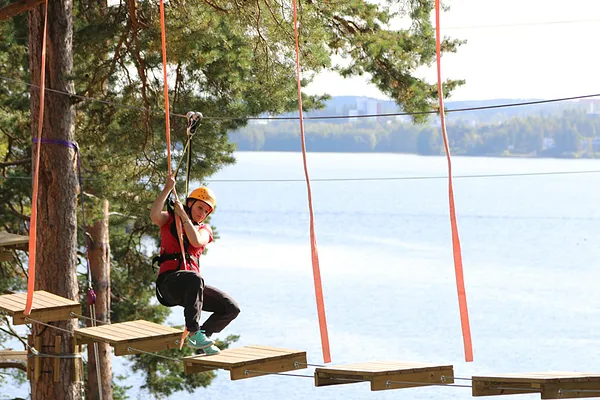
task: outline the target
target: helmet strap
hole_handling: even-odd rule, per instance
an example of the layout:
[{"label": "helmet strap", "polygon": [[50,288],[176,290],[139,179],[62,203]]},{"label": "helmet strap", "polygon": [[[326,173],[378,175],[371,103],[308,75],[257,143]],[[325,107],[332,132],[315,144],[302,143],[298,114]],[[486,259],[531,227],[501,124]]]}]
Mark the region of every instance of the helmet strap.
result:
[{"label": "helmet strap", "polygon": [[[187,198],[189,199],[186,199],[186,203],[184,206],[186,213],[192,222],[193,223],[195,224],[196,223],[193,219],[191,213],[192,208],[197,201],[199,200],[191,198]],[[187,205],[190,199],[192,202],[190,206]]]}]

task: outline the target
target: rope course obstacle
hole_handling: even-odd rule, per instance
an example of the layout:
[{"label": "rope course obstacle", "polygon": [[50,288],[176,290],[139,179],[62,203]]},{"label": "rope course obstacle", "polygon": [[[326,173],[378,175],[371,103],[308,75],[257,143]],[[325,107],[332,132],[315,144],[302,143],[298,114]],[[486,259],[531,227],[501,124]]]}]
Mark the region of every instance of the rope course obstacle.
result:
[{"label": "rope course obstacle", "polygon": [[[29,337],[26,352],[0,351],[0,361],[8,359],[27,360],[28,379],[41,380],[40,358],[54,358],[53,381],[59,382],[59,362],[64,359],[74,359],[75,381],[82,378],[81,346],[106,343],[113,347],[115,356],[121,356],[144,353],[183,362],[186,375],[219,369],[229,371],[231,381],[269,375],[313,378],[315,387],[354,383],[368,382],[372,391],[376,391],[438,385],[452,387],[471,387],[473,397],[530,393],[540,393],[542,399],[593,397],[600,397],[600,374],[566,373],[550,373],[513,374],[460,378],[455,376],[453,365],[420,363],[400,361],[375,361],[356,364],[345,364],[327,367],[308,363],[306,351],[255,345],[229,349],[212,356],[198,355],[180,359],[164,357],[156,352],[180,347],[185,337],[185,331],[143,320],[130,321],[97,326],[93,312],[91,318],[79,315],[80,303],[42,290],[35,291],[36,201],[33,201],[30,229],[31,242],[28,237],[0,232],[0,261],[6,249],[25,249],[25,244],[29,245],[29,277],[27,293],[0,295],[0,311],[12,317],[14,325],[32,323],[64,331],[74,336],[73,352],[61,353],[61,337],[56,335],[53,354],[42,353],[41,336]],[[436,0],[436,44],[441,125],[448,163],[449,200],[454,260],[466,362],[474,361],[468,315],[452,183],[452,169],[445,124],[440,61],[440,1]],[[331,362],[313,219],[312,202],[305,149],[301,94],[298,28],[296,20],[297,4],[293,1],[300,130],[311,220],[310,232],[314,280],[324,363]],[[168,169],[171,174],[171,157],[164,7],[162,0],[160,4]],[[42,51],[42,69],[40,91],[40,121],[43,121],[45,84],[45,70],[47,13],[45,13]],[[80,317],[90,319],[93,326],[68,330],[52,326],[52,322],[74,319]],[[42,143],[42,123],[37,129],[36,168],[39,164],[39,156]],[[313,375],[286,374],[286,372],[304,369],[309,366],[317,366]],[[33,199],[37,199],[38,169],[33,172]],[[455,379],[472,381],[471,385],[454,385]]]},{"label": "rope course obstacle", "polygon": [[[371,391],[381,391],[432,386],[472,388],[472,397],[520,394],[540,394],[542,399],[587,398],[600,396],[600,374],[552,372],[503,374],[465,378],[456,377],[453,365],[384,360],[361,363],[325,366],[308,363],[306,351],[256,345],[227,349],[216,355],[196,355],[179,359],[167,357],[155,353],[163,350],[177,348],[180,344],[181,330],[141,320],[75,329],[72,333],[75,337],[74,351],[70,353],[60,353],[60,336],[56,337],[54,354],[41,354],[41,337],[29,338],[28,351],[0,351],[0,360],[27,360],[27,379],[41,380],[40,359],[46,357],[53,358],[56,368],[51,372],[54,380],[58,381],[58,363],[63,359],[74,359],[75,380],[81,380],[82,372],[81,346],[100,342],[109,344],[114,347],[115,357],[143,353],[184,363],[184,371],[187,375],[215,370],[227,370],[232,381],[270,375],[311,378],[315,387],[357,383],[369,383]],[[70,310],[73,306],[72,301],[43,291],[36,291],[30,316],[24,316],[25,293],[12,294],[0,296],[0,311],[10,314],[16,322],[35,323],[56,329],[61,329],[47,323],[71,318],[84,317]],[[286,372],[305,369],[310,366],[316,367],[312,375],[295,375]],[[455,380],[472,381],[472,385],[456,385]]]}]

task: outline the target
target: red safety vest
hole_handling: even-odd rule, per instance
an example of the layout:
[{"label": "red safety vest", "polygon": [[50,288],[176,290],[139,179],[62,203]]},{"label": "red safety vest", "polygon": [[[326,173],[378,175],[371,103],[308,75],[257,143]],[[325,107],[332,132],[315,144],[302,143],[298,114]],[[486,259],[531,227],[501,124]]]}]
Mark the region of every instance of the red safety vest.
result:
[{"label": "red safety vest", "polygon": [[[171,233],[171,226],[174,222],[173,216],[169,214],[169,219],[167,223],[160,227],[160,234],[161,240],[160,251],[160,255],[179,254],[181,253],[181,247],[178,239]],[[188,243],[187,249],[187,253],[190,257],[186,257],[187,269],[200,273],[198,261],[205,247],[196,247]],[[183,266],[182,260],[173,259],[175,260],[165,260],[160,264],[159,275],[165,271],[176,270]],[[213,241],[213,236],[212,229],[207,224],[201,224],[199,225],[193,225],[198,229],[206,229],[209,233],[210,238],[209,243]]]}]

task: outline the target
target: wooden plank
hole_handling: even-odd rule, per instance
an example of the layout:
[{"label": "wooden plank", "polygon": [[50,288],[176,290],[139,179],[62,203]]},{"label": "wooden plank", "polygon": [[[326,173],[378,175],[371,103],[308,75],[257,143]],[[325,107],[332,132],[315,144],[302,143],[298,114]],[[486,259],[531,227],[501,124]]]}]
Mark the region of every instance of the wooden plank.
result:
[{"label": "wooden plank", "polygon": [[89,344],[96,342],[100,342],[107,343],[115,348],[115,356],[140,354],[134,350],[139,350],[149,352],[155,352],[179,347],[179,341],[183,332],[182,330],[153,323],[149,321],[139,320],[84,328],[76,328],[74,331],[78,343]]},{"label": "wooden plank", "polygon": [[277,353],[289,354],[298,352],[298,350],[283,348],[279,348],[270,346],[254,345],[247,345],[249,346],[245,346],[242,348],[237,348],[238,350],[241,349],[255,349],[271,351]]},{"label": "wooden plank", "polygon": [[131,338],[132,336],[120,330],[115,329],[113,325],[120,325],[118,324],[111,325],[103,325],[94,327],[80,328],[75,329],[75,333],[83,337],[87,337],[96,340],[107,342],[112,344],[117,343],[124,342]]},{"label": "wooden plank", "polygon": [[293,353],[280,359],[275,360],[269,359],[263,359],[259,362],[238,367],[232,368],[230,370],[230,376],[231,380],[237,380],[261,376],[268,375],[275,373],[298,370],[306,368],[306,361],[307,363],[306,353]]},{"label": "wooden plank", "polygon": [[148,325],[148,329],[143,329],[139,328],[139,321],[128,321],[114,324],[75,329],[75,332],[79,337],[103,341],[112,345],[117,344],[135,343],[139,341],[151,338],[157,339],[177,337],[179,339],[183,331],[178,329],[153,323],[146,321]]},{"label": "wooden plank", "polygon": [[97,330],[112,334],[114,336],[123,338],[123,340],[133,340],[140,338],[147,337],[151,335],[156,338],[164,336],[170,336],[171,334],[181,332],[175,328],[167,327],[145,321],[149,324],[140,324],[139,320],[135,321],[131,321],[123,323],[108,325],[103,325],[103,329]]},{"label": "wooden plank", "polygon": [[306,368],[307,364],[306,352],[288,349],[283,349],[264,346],[243,346],[245,347],[222,350],[219,354],[210,356],[204,355],[193,356],[184,358],[184,369],[186,374],[204,372],[216,369],[224,369],[230,371],[230,376],[231,380],[245,379],[255,377],[276,373],[297,370]]},{"label": "wooden plank", "polygon": [[[563,386],[571,388],[578,383],[592,388],[595,384],[600,385],[600,374],[575,373],[569,372],[530,372],[526,373],[499,374],[491,376],[472,376],[472,392],[473,396],[485,396],[534,393],[546,391],[546,396],[554,396]],[[583,396],[581,392],[575,397],[590,397],[588,396]],[[600,391],[594,395],[600,396]]]},{"label": "wooden plank", "polygon": [[355,364],[347,364],[328,367],[322,367],[317,369],[330,372],[336,372],[359,375],[367,374],[368,375],[388,375],[392,373],[406,373],[428,371],[434,371],[444,369],[452,369],[453,365],[441,365],[418,363],[396,362],[391,361],[385,362],[378,361],[374,362],[371,362]]},{"label": "wooden plank", "polygon": [[78,304],[70,306],[64,306],[58,309],[50,310],[46,310],[42,309],[32,310],[29,316],[27,316],[21,313],[13,315],[13,325],[21,325],[31,323],[25,320],[28,318],[46,323],[54,321],[64,321],[77,318],[71,316],[71,313],[79,313],[81,310],[81,306]]},{"label": "wooden plank", "polygon": [[24,319],[28,318],[44,322],[59,321],[73,319],[70,313],[78,313],[82,310],[80,304],[76,301],[61,297],[45,291],[41,290],[34,292],[31,312],[29,316],[24,315],[27,293],[19,293],[3,295],[0,296],[0,310],[11,316],[15,325],[21,325],[27,323]]},{"label": "wooden plank", "polygon": [[139,354],[139,350],[149,352],[156,352],[169,349],[179,348],[178,340],[180,339],[180,333],[174,336],[145,339],[141,339],[138,341],[133,343],[129,342],[114,345],[115,355],[118,356]]},{"label": "wooden plank", "polygon": [[541,392],[540,384],[537,382],[537,378],[532,378],[530,381],[524,378],[510,377],[505,376],[501,377],[472,376],[472,397],[501,395],[524,394],[529,394]]},{"label": "wooden plank", "polygon": [[454,373],[452,365],[443,365],[388,361],[377,361],[357,364],[350,364],[328,367],[320,367],[315,369],[315,387],[332,385],[369,382],[372,391],[428,386],[434,384],[449,384],[454,383]]},{"label": "wooden plank", "polygon": [[[38,308],[50,309],[73,304],[78,302],[65,298],[43,290],[36,290],[33,295],[33,307]],[[24,310],[25,306],[27,296],[27,292],[21,292],[8,295],[10,299],[21,305]]]},{"label": "wooden plank", "polygon": [[239,348],[223,350],[219,354],[208,357],[201,355],[197,357],[203,358],[202,359],[201,363],[206,366],[213,366],[216,368],[229,368],[242,367],[249,364],[253,364],[260,361],[284,359],[295,353],[289,353],[274,355],[266,355],[253,352],[249,349],[251,353],[244,353],[239,351]]},{"label": "wooden plank", "polygon": [[12,315],[16,312],[22,311],[25,309],[21,307],[21,304],[15,301],[12,298],[8,297],[12,295],[0,295],[0,310],[4,311],[10,315]]},{"label": "wooden plank", "polygon": [[18,360],[22,361],[27,360],[27,351],[22,351],[4,350],[0,350],[0,361]]},{"label": "wooden plank", "polygon": [[429,371],[405,373],[401,373],[386,375],[375,375],[371,381],[371,390],[373,391],[419,387],[434,385],[450,384],[454,383],[454,375],[453,368],[443,369],[433,371]]},{"label": "wooden plank", "polygon": [[584,378],[578,379],[577,381],[561,380],[560,382],[552,383],[545,383],[541,385],[541,399],[552,399],[575,398],[579,398],[600,397],[600,383],[596,377],[590,377],[589,381]]},{"label": "wooden plank", "polygon": [[4,231],[0,231],[0,247],[13,248],[26,248],[23,246],[29,244],[29,237],[21,235],[13,234]]}]

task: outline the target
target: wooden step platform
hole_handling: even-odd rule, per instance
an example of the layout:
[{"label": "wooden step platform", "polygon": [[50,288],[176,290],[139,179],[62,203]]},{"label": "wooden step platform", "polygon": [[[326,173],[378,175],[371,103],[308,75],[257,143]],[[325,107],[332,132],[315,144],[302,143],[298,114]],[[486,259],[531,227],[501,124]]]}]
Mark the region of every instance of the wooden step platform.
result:
[{"label": "wooden step platform", "polygon": [[107,343],[114,347],[116,356],[140,354],[136,350],[151,352],[155,352],[175,348],[179,348],[179,341],[184,330],[177,329],[143,320],[132,321],[92,327],[78,328],[74,330],[76,340],[80,344],[90,344],[96,342],[100,342]]},{"label": "wooden step platform", "polygon": [[13,234],[2,231],[0,231],[0,247],[11,248],[27,249],[28,241],[29,243],[29,237],[27,236]]},{"label": "wooden step platform", "polygon": [[5,361],[14,361],[16,360],[23,361],[27,360],[28,351],[24,351],[2,350],[0,350],[0,362]]},{"label": "wooden step platform", "polygon": [[231,380],[236,380],[255,377],[269,374],[304,369],[307,367],[307,359],[306,352],[265,346],[252,345],[239,348],[227,349],[222,351],[218,354],[209,356],[205,355],[199,355],[184,358],[184,369],[186,374],[198,373],[218,369],[222,369],[229,370]]},{"label": "wooden step platform", "polygon": [[81,306],[79,302],[67,299],[42,290],[34,292],[31,312],[29,316],[24,315],[27,293],[18,293],[14,294],[0,295],[0,311],[12,316],[14,325],[21,325],[26,323],[25,318],[29,317],[31,319],[43,322],[60,321],[72,319],[71,312],[76,313],[81,313]]},{"label": "wooden step platform", "polygon": [[13,253],[9,250],[15,249],[26,250],[28,247],[29,237],[27,236],[12,234],[2,231],[0,231],[0,261],[11,261],[13,258]]},{"label": "wooden step platform", "polygon": [[370,382],[372,391],[427,386],[433,384],[449,384],[454,383],[454,373],[452,365],[440,365],[406,362],[384,361],[350,364],[327,367],[319,367],[315,369],[315,387],[323,386],[364,382]]},{"label": "wooden step platform", "polygon": [[490,376],[472,376],[472,396],[485,396],[540,393],[542,399],[578,398],[591,397],[600,397],[600,374],[596,374],[561,372],[543,372],[539,373],[523,373],[505,374]]}]

